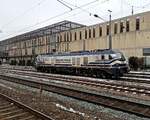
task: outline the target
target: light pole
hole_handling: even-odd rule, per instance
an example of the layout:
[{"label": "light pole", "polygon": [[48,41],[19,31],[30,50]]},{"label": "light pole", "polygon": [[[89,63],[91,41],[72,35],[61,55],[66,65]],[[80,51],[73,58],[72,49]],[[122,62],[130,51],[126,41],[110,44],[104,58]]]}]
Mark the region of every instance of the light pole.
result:
[{"label": "light pole", "polygon": [[[109,10],[107,11],[110,13],[109,18],[109,49],[112,49],[112,42],[111,29],[111,12],[113,11]],[[96,14],[94,14],[94,17],[98,18],[104,21],[105,23],[106,21],[106,20]]]},{"label": "light pole", "polygon": [[112,49],[112,42],[111,29],[111,12],[113,11],[109,10],[107,11],[110,13],[109,18],[109,49]]}]

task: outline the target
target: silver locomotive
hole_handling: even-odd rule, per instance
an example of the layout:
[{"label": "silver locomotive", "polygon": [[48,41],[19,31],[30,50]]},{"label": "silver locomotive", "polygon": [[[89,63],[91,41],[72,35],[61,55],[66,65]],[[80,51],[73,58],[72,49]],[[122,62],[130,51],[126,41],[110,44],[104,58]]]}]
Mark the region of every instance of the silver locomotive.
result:
[{"label": "silver locomotive", "polygon": [[123,74],[128,72],[129,68],[128,63],[125,58],[123,54],[118,50],[114,50],[107,49],[103,50],[85,51],[74,52],[64,53],[59,53],[43,55],[38,55],[36,58],[35,62],[35,66],[38,71],[55,73],[64,74],[77,75],[90,76],[94,76],[104,78],[118,78],[121,76],[123,76]]}]

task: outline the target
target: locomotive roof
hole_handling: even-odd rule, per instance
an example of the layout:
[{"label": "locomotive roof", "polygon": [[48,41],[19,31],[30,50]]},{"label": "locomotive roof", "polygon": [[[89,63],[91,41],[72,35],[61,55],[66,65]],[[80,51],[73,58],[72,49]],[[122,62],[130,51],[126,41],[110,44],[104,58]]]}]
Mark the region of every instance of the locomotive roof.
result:
[{"label": "locomotive roof", "polygon": [[83,51],[71,52],[59,53],[51,54],[53,53],[49,54],[41,54],[42,56],[46,55],[44,56],[68,56],[81,55],[85,55],[94,54],[92,55],[97,54],[111,54],[120,53],[120,51],[119,50],[115,50],[105,49],[104,50],[98,49],[99,50],[87,51]]}]

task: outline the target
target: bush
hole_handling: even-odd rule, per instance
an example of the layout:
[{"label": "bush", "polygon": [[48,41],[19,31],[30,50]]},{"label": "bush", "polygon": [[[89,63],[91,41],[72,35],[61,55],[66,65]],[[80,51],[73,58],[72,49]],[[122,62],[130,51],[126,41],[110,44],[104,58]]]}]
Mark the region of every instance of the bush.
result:
[{"label": "bush", "polygon": [[17,61],[15,60],[11,60],[10,65],[17,65]]},{"label": "bush", "polygon": [[132,57],[129,58],[129,65],[132,70],[134,70],[143,69],[144,63],[144,59],[142,58],[140,58],[132,56]]},{"label": "bush", "polygon": [[138,66],[140,69],[144,69],[145,65],[144,67],[144,58],[142,57],[143,58],[138,58]]},{"label": "bush", "polygon": [[21,66],[22,65],[22,61],[20,59],[18,65]]},{"label": "bush", "polygon": [[27,64],[25,65],[30,66],[32,65],[31,60],[27,60]]}]

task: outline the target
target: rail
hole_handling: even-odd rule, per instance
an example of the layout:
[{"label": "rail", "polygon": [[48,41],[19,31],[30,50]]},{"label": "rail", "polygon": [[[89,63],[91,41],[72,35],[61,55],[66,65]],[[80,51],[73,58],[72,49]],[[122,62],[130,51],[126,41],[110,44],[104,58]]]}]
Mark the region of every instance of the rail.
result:
[{"label": "rail", "polygon": [[[45,120],[54,120],[54,119],[34,109],[22,103],[15,100],[8,96],[1,93],[0,94],[0,98],[1,102],[0,107],[1,108],[0,111],[0,119],[4,120],[7,119],[7,120],[12,119],[18,119],[18,117],[22,117],[22,120],[25,119]],[[11,108],[14,107],[17,106],[16,108],[18,112],[15,113],[14,109]],[[8,104],[5,104],[7,105],[1,103],[3,102],[2,101],[3,101]],[[10,108],[7,107],[11,106],[10,107]],[[19,112],[20,110],[21,112],[21,113]],[[11,110],[13,111],[10,111]]]},{"label": "rail", "polygon": [[150,105],[147,105],[140,103],[133,102],[125,100],[122,100],[118,98],[116,98],[105,96],[87,91],[77,89],[55,84],[43,82],[41,81],[31,80],[31,78],[21,78],[9,76],[3,75],[2,74],[0,75],[1,79],[6,80],[13,82],[14,82],[25,85],[36,88],[41,88],[43,90],[52,92],[67,96],[82,100],[96,104],[102,105],[107,107],[130,113],[135,114],[139,116],[150,118]]}]

